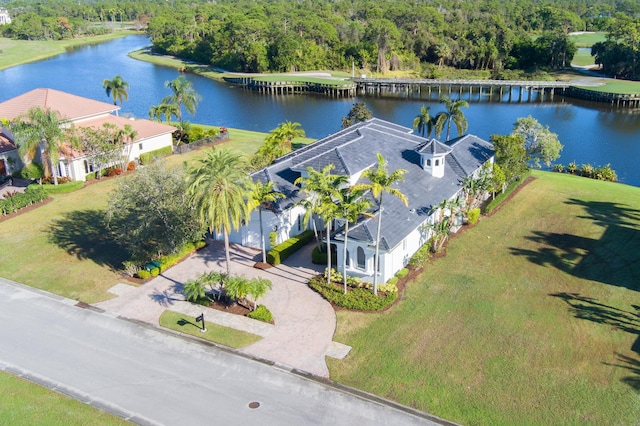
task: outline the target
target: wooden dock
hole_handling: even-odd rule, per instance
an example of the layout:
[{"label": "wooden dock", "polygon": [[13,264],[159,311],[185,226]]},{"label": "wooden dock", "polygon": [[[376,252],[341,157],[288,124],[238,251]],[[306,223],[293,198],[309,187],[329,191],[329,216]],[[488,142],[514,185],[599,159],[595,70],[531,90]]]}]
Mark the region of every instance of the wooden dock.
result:
[{"label": "wooden dock", "polygon": [[316,81],[289,81],[283,80],[273,81],[257,80],[252,77],[224,77],[225,81],[248,89],[271,95],[303,94],[306,93],[318,93],[335,97],[352,97],[356,96],[357,83],[347,81],[343,84],[337,84],[333,82],[324,83]]},{"label": "wooden dock", "polygon": [[[436,100],[443,96],[451,97],[456,93],[459,99],[464,99],[470,102],[483,101],[531,102],[535,99],[539,101],[553,101],[558,96],[564,96],[566,91],[570,87],[570,83],[553,81],[518,81],[496,80],[446,80],[424,79],[384,79],[356,78],[352,79],[358,86],[358,94],[367,95],[377,95],[385,93],[404,94],[408,97],[412,95],[425,96],[430,99],[435,95]],[[533,96],[535,92],[537,96]]]},{"label": "wooden dock", "polygon": [[377,78],[353,78],[345,81],[345,85],[332,82],[323,83],[316,81],[267,81],[248,76],[241,77],[224,77],[225,81],[252,90],[271,95],[278,95],[316,93],[334,97],[354,97],[359,95],[382,96],[387,95],[436,101],[443,96],[475,102],[563,102],[565,97],[580,99],[594,102],[607,103],[613,106],[623,108],[640,108],[640,94],[620,94],[595,91],[573,86],[568,82],[548,81],[472,80],[403,79]]}]

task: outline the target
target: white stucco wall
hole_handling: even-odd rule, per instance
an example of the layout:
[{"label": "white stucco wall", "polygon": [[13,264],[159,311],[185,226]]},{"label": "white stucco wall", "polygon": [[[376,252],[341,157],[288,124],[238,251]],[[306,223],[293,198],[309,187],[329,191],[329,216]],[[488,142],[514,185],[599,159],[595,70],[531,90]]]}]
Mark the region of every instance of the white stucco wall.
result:
[{"label": "white stucco wall", "polygon": [[[276,241],[277,244],[282,242],[305,231],[311,227],[310,223],[305,227],[303,223],[303,217],[306,210],[299,206],[294,206],[277,215],[270,211],[263,208],[262,213],[263,229],[266,248],[267,251],[271,249],[269,238],[269,233],[276,232],[278,235]],[[261,248],[259,213],[257,209],[252,212],[250,222],[238,230],[232,232],[229,237],[230,241],[239,244],[250,247],[257,248]]]}]

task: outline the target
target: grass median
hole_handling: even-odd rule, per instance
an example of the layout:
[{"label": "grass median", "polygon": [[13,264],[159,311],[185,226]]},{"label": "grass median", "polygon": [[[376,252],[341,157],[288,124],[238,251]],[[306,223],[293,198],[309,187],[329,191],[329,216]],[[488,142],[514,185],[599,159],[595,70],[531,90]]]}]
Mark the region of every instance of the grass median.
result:
[{"label": "grass median", "polygon": [[535,179],[494,215],[451,240],[445,257],[431,262],[420,276],[410,283],[397,306],[379,315],[339,311],[336,340],[354,347],[345,360],[328,360],[332,379],[463,424],[489,425],[592,424],[634,424],[640,416],[638,340],[640,325],[640,188],[559,174],[535,172]]},{"label": "grass median", "polygon": [[244,347],[257,342],[263,338],[253,334],[212,323],[205,320],[205,332],[201,332],[201,322],[196,322],[194,318],[174,311],[166,310],[162,314],[159,320],[160,326],[225,346],[236,349]]}]

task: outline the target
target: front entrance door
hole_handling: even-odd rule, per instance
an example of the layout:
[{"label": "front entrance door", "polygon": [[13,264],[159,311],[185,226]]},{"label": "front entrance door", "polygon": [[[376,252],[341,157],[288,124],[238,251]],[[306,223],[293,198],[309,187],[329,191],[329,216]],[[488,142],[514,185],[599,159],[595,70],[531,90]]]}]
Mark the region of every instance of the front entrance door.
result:
[{"label": "front entrance door", "polygon": [[0,176],[5,176],[7,175],[7,171],[6,166],[5,159],[0,159]]}]

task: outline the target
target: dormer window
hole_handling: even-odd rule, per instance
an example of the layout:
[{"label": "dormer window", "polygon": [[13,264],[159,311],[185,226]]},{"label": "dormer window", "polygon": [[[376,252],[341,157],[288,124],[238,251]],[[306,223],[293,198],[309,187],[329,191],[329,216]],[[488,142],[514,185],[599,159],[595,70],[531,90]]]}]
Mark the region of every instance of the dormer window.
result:
[{"label": "dormer window", "polygon": [[[439,159],[435,159],[435,166],[439,166]],[[429,159],[428,161],[430,161]]]},{"label": "dormer window", "polygon": [[426,161],[426,165],[430,167],[431,165],[431,159],[427,159]]}]

